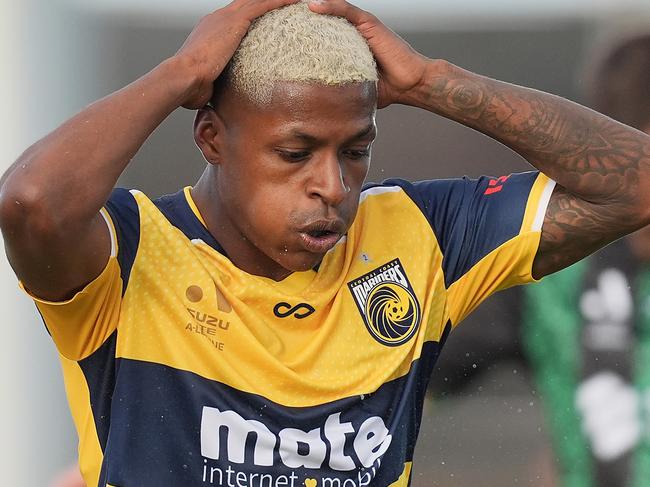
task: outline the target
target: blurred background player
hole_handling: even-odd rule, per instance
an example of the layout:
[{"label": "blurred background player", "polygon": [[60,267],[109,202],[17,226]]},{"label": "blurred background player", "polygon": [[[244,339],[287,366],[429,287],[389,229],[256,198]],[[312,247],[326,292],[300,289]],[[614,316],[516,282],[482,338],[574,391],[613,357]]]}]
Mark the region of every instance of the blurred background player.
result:
[{"label": "blurred background player", "polygon": [[[617,487],[644,487],[650,484],[650,227],[646,228],[614,243],[587,259],[524,290],[525,301],[522,316],[522,339],[541,394],[556,458],[559,485],[566,487],[598,486]],[[597,64],[591,76],[589,94],[592,108],[650,134],[650,35],[645,34],[620,42]]]}]

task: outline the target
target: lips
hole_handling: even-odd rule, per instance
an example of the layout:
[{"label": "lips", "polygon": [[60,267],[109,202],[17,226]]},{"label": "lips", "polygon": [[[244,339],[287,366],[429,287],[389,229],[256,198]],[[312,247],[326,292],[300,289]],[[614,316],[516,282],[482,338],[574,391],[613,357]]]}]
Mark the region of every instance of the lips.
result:
[{"label": "lips", "polygon": [[346,229],[344,223],[340,220],[320,220],[322,221],[313,222],[299,229],[298,233],[300,241],[305,250],[314,253],[325,253],[335,246],[344,234]]}]

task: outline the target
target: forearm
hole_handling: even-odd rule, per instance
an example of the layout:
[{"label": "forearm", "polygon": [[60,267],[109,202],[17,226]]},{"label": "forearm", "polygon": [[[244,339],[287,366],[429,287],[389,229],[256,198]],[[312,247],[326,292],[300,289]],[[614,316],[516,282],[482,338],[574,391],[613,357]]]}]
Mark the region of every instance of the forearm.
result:
[{"label": "forearm", "polygon": [[420,107],[473,128],[501,142],[521,155],[537,168],[559,183],[551,196],[542,227],[540,243],[533,266],[533,275],[538,278],[567,266],[621,236],[650,223],[650,136],[562,98],[534,90],[511,85],[467,72],[444,61],[425,58],[372,15],[342,0],[311,3],[310,8],[321,13],[343,16],[353,23],[368,42],[380,69],[378,88],[378,106],[382,107],[397,103]]},{"label": "forearm", "polygon": [[32,146],[14,163],[2,178],[1,194],[4,201],[9,200],[17,206],[37,205],[41,208],[56,209],[57,218],[72,223],[92,218],[105,202],[118,178],[134,155],[154,129],[175,109],[179,106],[192,86],[192,81],[178,65],[178,60],[170,59],[128,86],[92,104]]},{"label": "forearm", "polygon": [[107,200],[116,181],[146,139],[170,113],[180,106],[192,109],[202,109],[211,97],[214,83],[233,55],[254,19],[274,9],[299,0],[235,0],[229,4],[203,17],[174,56],[129,86],[91,105],[26,151],[0,181],[0,225],[7,255],[14,270],[25,286],[37,295],[50,300],[68,299],[98,276],[108,261],[112,247],[110,234],[99,211]]},{"label": "forearm", "polygon": [[429,110],[473,128],[503,143],[521,155],[534,166],[552,178],[571,193],[594,204],[614,204],[629,211],[648,206],[648,189],[650,185],[650,137],[634,129],[618,123],[598,113],[559,97],[538,91],[501,82],[473,74],[442,61],[430,61],[425,79],[403,102]]}]

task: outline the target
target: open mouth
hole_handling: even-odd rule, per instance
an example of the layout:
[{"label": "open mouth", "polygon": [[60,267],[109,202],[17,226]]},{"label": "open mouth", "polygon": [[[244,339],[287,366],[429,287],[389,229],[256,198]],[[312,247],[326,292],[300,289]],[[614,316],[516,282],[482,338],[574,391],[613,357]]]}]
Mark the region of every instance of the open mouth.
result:
[{"label": "open mouth", "polygon": [[334,235],[339,235],[339,234],[329,230],[311,230],[313,231],[304,232],[308,235],[314,238],[320,239],[321,238],[328,237]]},{"label": "open mouth", "polygon": [[338,233],[327,231],[315,231],[311,232],[299,233],[303,248],[310,252],[320,254],[325,253],[335,246],[340,239],[342,235]]},{"label": "open mouth", "polygon": [[347,227],[342,219],[326,219],[314,221],[304,226],[297,231],[303,248],[309,252],[323,254],[333,248],[346,232]]}]

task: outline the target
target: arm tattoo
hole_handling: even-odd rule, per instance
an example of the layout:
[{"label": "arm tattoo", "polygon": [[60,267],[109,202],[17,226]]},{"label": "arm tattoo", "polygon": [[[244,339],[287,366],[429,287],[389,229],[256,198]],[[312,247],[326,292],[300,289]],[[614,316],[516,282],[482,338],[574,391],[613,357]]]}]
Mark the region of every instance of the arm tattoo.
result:
[{"label": "arm tattoo", "polygon": [[521,155],[533,165],[558,183],[546,215],[540,248],[536,261],[537,277],[567,266],[621,236],[646,223],[650,201],[644,193],[650,194],[650,138],[641,132],[616,122],[602,115],[556,96],[473,75],[452,66],[445,76],[436,76],[430,81],[426,104],[432,111],[471,127],[503,143]]},{"label": "arm tattoo", "polygon": [[626,233],[626,227],[622,225],[621,210],[617,205],[597,205],[581,199],[573,195],[561,186],[556,186],[546,213],[540,244],[533,268],[533,275],[538,278],[560,270],[574,263],[620,237]]}]

